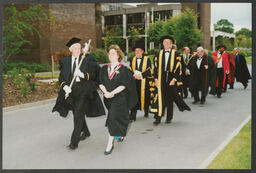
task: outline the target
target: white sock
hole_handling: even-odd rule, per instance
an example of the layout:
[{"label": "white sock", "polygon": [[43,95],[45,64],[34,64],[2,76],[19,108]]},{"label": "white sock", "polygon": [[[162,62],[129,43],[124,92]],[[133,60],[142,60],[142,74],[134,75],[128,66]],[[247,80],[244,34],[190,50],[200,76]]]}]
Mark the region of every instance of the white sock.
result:
[{"label": "white sock", "polygon": [[108,153],[111,149],[114,141],[114,136],[110,136],[109,134],[108,144],[106,150]]}]

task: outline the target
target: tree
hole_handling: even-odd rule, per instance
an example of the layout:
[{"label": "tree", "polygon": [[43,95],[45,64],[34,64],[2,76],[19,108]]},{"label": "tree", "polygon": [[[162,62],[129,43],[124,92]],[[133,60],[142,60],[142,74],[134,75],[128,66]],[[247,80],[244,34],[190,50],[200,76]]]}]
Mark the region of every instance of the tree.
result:
[{"label": "tree", "polygon": [[156,44],[159,44],[161,37],[161,33],[163,29],[163,21],[158,21],[154,23],[152,23],[150,24],[146,31],[146,33],[148,36],[148,41],[153,42]]},{"label": "tree", "polygon": [[28,9],[18,11],[14,5],[9,5],[11,6],[5,6],[4,10],[3,29],[4,34],[3,41],[3,50],[4,60],[7,61],[11,57],[21,53],[29,53],[29,48],[26,47],[32,43],[28,40],[25,39],[28,34],[32,36],[35,34],[39,37],[41,36],[37,28],[37,24],[39,23],[40,24],[43,20],[47,18],[47,14],[44,11],[41,5],[32,5],[27,8]]},{"label": "tree", "polygon": [[215,24],[214,25],[214,30],[217,31],[221,31],[229,33],[234,33],[234,31],[233,24],[226,19],[221,19]]},{"label": "tree", "polygon": [[113,44],[117,44],[120,48],[124,50],[125,48],[125,41],[122,37],[123,35],[123,31],[121,27],[117,26],[118,27],[113,27],[110,29],[105,31],[105,36],[104,41],[105,49],[108,49],[109,46]]},{"label": "tree", "polygon": [[177,43],[176,44],[179,50],[180,49],[183,47],[187,46],[193,49],[193,48],[197,47],[198,44],[200,44],[201,36],[201,32],[198,28],[197,23],[197,19],[196,15],[194,11],[188,8],[186,8],[184,12],[180,15],[176,17],[173,18],[174,28],[173,32],[173,36]]},{"label": "tree", "polygon": [[129,40],[133,48],[135,46],[135,42],[141,38],[137,35],[139,35],[141,30],[143,29],[141,28],[136,28],[132,26],[132,27],[129,28],[127,32],[129,37]]},{"label": "tree", "polygon": [[241,28],[240,30],[235,33],[236,37],[240,35],[243,35],[247,37],[248,38],[252,37],[252,31],[246,28]]},{"label": "tree", "polygon": [[251,36],[250,38],[248,38],[244,35],[241,34],[236,37],[235,38],[235,44],[234,42],[235,47],[247,48],[251,48],[252,46],[252,40]]},{"label": "tree", "polygon": [[171,36],[175,39],[177,43],[176,43],[178,48],[181,48],[185,46],[191,47],[193,48],[197,46],[200,42],[201,37],[201,33],[197,26],[197,24],[196,15],[192,9],[186,8],[182,14],[178,16],[172,17],[166,21],[158,21],[155,23],[150,25],[147,30],[146,33],[148,34],[149,40],[155,42],[156,44],[160,43],[160,40],[162,36],[167,35]]},{"label": "tree", "polygon": [[170,18],[165,21],[162,21],[162,30],[159,34],[159,36],[160,38],[167,35],[174,37],[173,34],[174,36],[174,30],[175,30],[174,26],[175,22],[175,18]]},{"label": "tree", "polygon": [[234,46],[233,42],[234,44],[234,42],[233,38],[224,37],[220,36],[216,37],[216,45],[225,45],[227,48],[227,50],[233,50]]}]

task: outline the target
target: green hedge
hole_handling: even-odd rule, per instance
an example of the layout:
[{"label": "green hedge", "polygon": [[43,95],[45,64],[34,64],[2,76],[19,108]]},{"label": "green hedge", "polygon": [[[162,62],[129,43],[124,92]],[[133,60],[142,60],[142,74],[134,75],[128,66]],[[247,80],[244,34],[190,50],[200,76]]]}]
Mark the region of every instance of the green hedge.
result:
[{"label": "green hedge", "polygon": [[97,48],[93,50],[91,54],[92,55],[93,55],[95,59],[96,59],[98,63],[108,63],[109,62],[108,55],[106,51],[102,49],[97,49]]},{"label": "green hedge", "polygon": [[35,73],[36,72],[47,72],[51,71],[51,67],[49,65],[45,64],[28,63],[24,62],[12,63],[14,62],[4,62],[3,65],[3,73],[6,74],[7,72],[12,70],[16,68],[18,69],[22,69],[22,68],[26,69],[31,72]]},{"label": "green hedge", "polygon": [[[239,50],[239,53],[245,57],[245,58],[249,56],[247,52],[248,51],[243,50]],[[229,51],[233,56],[234,52],[233,50],[232,50],[233,51]]]}]

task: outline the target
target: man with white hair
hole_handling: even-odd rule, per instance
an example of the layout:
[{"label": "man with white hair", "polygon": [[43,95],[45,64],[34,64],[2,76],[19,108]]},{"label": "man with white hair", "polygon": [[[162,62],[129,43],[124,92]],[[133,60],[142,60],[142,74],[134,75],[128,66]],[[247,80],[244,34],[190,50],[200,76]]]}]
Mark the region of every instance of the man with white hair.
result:
[{"label": "man with white hair", "polygon": [[[77,149],[79,141],[85,139],[90,136],[90,133],[85,120],[85,115],[90,117],[94,117],[104,115],[105,111],[101,100],[97,91],[98,87],[98,79],[100,67],[94,58],[89,54],[86,55],[79,69],[79,65],[82,59],[80,39],[73,37],[66,45],[72,54],[71,56],[64,57],[60,59],[59,63],[60,71],[59,81],[60,85],[60,89],[59,94],[52,112],[58,111],[61,117],[67,117],[68,112],[72,110],[73,114],[74,128],[72,133],[70,145],[67,147],[72,150]],[[77,76],[72,87],[69,86],[74,76]],[[65,95],[69,95],[66,100]]]},{"label": "man with white hair", "polygon": [[[200,101],[200,104],[204,104],[205,103],[207,84],[207,80],[208,62],[208,58],[204,53],[204,51],[203,47],[198,47],[197,49],[197,53],[192,59],[189,65],[189,67],[191,74],[191,87],[192,93],[194,97],[194,101],[191,103],[195,104]],[[201,90],[201,99],[199,99],[199,90]]]}]

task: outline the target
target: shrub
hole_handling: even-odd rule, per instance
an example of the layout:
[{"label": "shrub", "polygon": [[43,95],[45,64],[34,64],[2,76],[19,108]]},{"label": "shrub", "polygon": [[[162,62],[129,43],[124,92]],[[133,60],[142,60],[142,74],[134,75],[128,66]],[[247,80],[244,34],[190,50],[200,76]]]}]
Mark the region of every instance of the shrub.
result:
[{"label": "shrub", "polygon": [[32,80],[35,74],[28,71],[27,69],[23,68],[19,69],[15,68],[7,72],[7,78],[10,78],[11,81],[14,82],[21,91],[22,94],[26,97],[29,93],[30,89],[32,91],[36,91],[36,87],[34,82]]},{"label": "shrub", "polygon": [[12,71],[14,68],[21,69],[23,68],[28,70],[28,71],[32,73],[39,72],[44,72],[51,71],[51,67],[49,65],[45,64],[40,64],[32,63],[32,64],[24,62],[13,63],[9,62],[3,62],[3,72],[5,75],[8,71]]},{"label": "shrub", "polygon": [[239,53],[245,57],[249,56],[248,55],[247,52],[243,50],[239,50]]},{"label": "shrub", "polygon": [[97,49],[97,48],[93,50],[91,54],[92,55],[93,55],[95,59],[96,59],[98,63],[105,63],[109,62],[108,55],[106,51],[102,49]]}]

